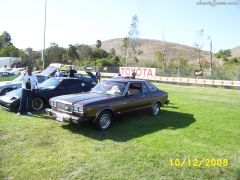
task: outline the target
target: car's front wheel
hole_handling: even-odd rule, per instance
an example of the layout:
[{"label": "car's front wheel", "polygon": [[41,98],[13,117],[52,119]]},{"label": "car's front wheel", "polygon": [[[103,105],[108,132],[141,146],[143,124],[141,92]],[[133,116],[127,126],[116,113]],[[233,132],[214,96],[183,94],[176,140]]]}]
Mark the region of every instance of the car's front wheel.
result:
[{"label": "car's front wheel", "polygon": [[44,101],[40,98],[34,98],[32,101],[32,109],[36,111],[41,110],[44,108]]},{"label": "car's front wheel", "polygon": [[157,102],[153,104],[151,108],[151,114],[154,116],[156,116],[160,114],[160,107],[161,107],[159,102]]},{"label": "car's front wheel", "polygon": [[101,130],[105,130],[109,128],[111,124],[112,120],[112,113],[109,111],[104,111],[100,113],[100,114],[94,122],[93,124],[96,129]]}]

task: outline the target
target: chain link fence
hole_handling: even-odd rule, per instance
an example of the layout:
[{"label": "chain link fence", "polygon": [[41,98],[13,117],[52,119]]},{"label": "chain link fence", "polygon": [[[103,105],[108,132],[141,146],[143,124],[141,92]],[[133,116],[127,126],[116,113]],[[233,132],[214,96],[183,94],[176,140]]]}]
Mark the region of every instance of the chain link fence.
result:
[{"label": "chain link fence", "polygon": [[[184,68],[179,67],[175,68],[168,68],[164,70],[165,69],[156,68],[156,76],[173,77],[174,77],[195,78],[219,80],[228,80],[239,81],[240,79],[240,65],[233,65],[229,66],[223,66],[214,68],[212,71],[209,69],[203,69],[203,76],[197,76],[195,75],[195,71],[196,69],[192,67]],[[88,70],[95,72],[99,69],[100,69],[100,72],[113,73],[119,73],[119,66],[106,66],[98,68],[96,67],[90,67],[93,68]],[[84,67],[76,67],[76,69],[80,71],[85,71]]]},{"label": "chain link fence", "polygon": [[[230,66],[226,66],[228,67],[223,66],[215,68],[211,71],[210,69],[203,69],[203,76],[197,76],[195,75],[195,71],[196,69],[192,67],[184,68],[179,67],[175,68],[169,68],[164,70],[159,68],[156,68],[156,76],[173,77],[195,78],[209,79],[218,80],[230,80],[239,81],[240,79],[240,65],[234,65]],[[119,73],[119,66],[105,66],[107,67],[103,67],[99,68],[101,72],[112,73]],[[98,69],[94,67],[93,69],[96,70]]]}]

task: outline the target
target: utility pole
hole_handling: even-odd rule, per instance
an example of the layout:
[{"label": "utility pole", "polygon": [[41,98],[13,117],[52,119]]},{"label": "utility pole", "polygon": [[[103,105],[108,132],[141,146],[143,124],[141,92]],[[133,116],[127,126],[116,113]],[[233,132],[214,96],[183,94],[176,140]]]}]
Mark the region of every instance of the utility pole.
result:
[{"label": "utility pole", "polygon": [[45,14],[44,21],[44,41],[43,48],[42,57],[43,65],[43,69],[45,69],[45,44],[46,30],[46,14],[47,4],[47,0],[45,0],[45,12],[44,16]]},{"label": "utility pole", "polygon": [[210,44],[210,66],[211,76],[212,74],[213,67],[212,56],[212,40],[210,36],[208,36],[208,39],[210,43],[209,46]]}]

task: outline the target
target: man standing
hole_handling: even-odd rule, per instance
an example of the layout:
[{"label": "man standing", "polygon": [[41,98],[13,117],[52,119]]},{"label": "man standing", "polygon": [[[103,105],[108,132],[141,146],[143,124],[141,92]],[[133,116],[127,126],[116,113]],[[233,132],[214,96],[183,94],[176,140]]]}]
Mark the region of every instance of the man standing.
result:
[{"label": "man standing", "polygon": [[73,68],[72,66],[69,66],[68,75],[70,77],[74,77],[75,75],[74,74],[78,72],[74,69]]},{"label": "man standing", "polygon": [[37,75],[32,74],[32,67],[30,66],[28,66],[26,71],[23,75],[20,80],[22,81],[22,97],[20,101],[19,112],[16,114],[19,115],[27,113],[30,116],[33,114],[30,112],[32,107],[32,96],[33,90],[37,88],[38,80],[36,76]]},{"label": "man standing", "polygon": [[101,76],[100,69],[98,69],[96,73],[96,77],[98,81],[99,82],[100,82]]},{"label": "man standing", "polygon": [[132,73],[132,78],[135,79],[136,75],[135,68]]}]

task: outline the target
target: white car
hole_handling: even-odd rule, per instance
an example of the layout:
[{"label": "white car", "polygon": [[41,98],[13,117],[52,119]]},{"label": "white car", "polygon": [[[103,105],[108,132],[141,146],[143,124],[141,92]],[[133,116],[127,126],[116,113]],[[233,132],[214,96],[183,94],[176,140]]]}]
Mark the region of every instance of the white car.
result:
[{"label": "white car", "polygon": [[[20,79],[22,75],[21,75],[15,79],[11,81],[6,81],[0,82],[0,94],[1,96],[6,94],[6,93],[15,89],[21,88],[22,86],[22,81],[21,83]],[[38,82],[41,83],[49,78],[49,76],[40,74],[37,74]]]}]

